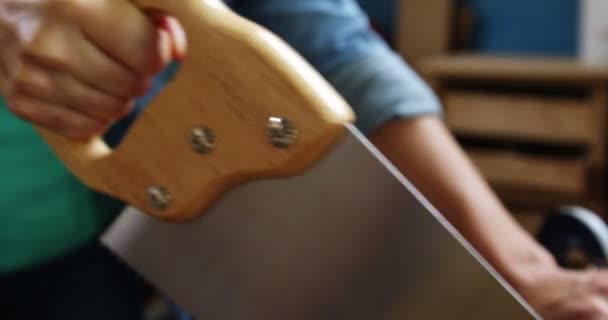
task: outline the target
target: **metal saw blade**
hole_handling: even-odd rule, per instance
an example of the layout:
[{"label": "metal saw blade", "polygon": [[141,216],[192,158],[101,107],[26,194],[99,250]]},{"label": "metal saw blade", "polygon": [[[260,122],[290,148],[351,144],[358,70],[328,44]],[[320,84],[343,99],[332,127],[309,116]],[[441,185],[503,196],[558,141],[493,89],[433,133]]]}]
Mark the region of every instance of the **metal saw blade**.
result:
[{"label": "metal saw blade", "polygon": [[425,319],[533,319],[538,317],[526,303],[380,153],[352,125],[347,125],[348,134],[330,154],[315,167],[295,177],[257,181],[240,186],[229,192],[201,218],[193,222],[181,224],[163,222],[132,208],[120,216],[103,236],[102,241],[113,251],[160,290],[199,319],[230,320],[238,319],[259,320],[288,319],[292,320]]}]

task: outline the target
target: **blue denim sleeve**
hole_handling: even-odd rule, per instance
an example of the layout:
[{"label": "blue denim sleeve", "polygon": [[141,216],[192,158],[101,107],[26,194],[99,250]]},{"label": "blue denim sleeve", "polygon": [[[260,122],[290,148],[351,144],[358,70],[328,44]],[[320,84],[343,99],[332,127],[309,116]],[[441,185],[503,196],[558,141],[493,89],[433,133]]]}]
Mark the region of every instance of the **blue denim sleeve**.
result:
[{"label": "blue denim sleeve", "polygon": [[[430,89],[400,56],[394,52],[371,28],[367,17],[355,0],[232,0],[230,5],[239,14],[265,27],[279,36],[297,51],[322,74],[349,103],[353,108],[357,117],[356,125],[365,134],[370,134],[375,129],[391,119],[417,116],[425,114],[441,114],[441,107],[439,101]],[[138,101],[137,110],[141,110],[160,89],[174,74],[177,68],[175,63],[159,76],[155,87],[144,97]],[[111,141],[118,141],[125,128],[131,123],[133,116],[115,127],[108,136]]]},{"label": "blue denim sleeve", "polygon": [[265,27],[276,34],[288,43],[319,71],[352,106],[357,116],[357,126],[367,135],[390,119],[412,117],[426,114],[440,115],[441,111],[440,103],[432,91],[404,60],[387,45],[371,28],[367,17],[355,0],[234,0],[234,8],[237,13]]}]

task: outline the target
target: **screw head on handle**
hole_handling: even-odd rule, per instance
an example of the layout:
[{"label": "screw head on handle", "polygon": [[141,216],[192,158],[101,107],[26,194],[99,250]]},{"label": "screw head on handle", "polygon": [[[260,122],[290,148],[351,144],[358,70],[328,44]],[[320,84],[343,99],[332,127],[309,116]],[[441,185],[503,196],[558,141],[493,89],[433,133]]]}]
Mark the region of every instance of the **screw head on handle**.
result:
[{"label": "screw head on handle", "polygon": [[271,143],[276,147],[280,148],[284,148],[288,147],[292,145],[297,141],[298,131],[290,120],[284,118],[274,117],[270,117],[268,123],[268,132]]},{"label": "screw head on handle", "polygon": [[171,201],[171,196],[168,190],[161,186],[150,187],[147,191],[148,199],[150,204],[154,209],[162,211],[167,209],[170,205]]},{"label": "screw head on handle", "polygon": [[216,134],[208,127],[197,127],[192,130],[191,140],[192,148],[197,152],[203,154],[207,154],[211,152],[215,147]]}]

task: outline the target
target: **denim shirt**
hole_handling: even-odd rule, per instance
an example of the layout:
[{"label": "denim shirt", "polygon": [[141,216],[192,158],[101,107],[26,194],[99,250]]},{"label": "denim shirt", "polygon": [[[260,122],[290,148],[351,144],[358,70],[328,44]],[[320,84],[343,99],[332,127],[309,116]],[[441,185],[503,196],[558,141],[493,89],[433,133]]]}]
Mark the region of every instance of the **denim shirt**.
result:
[{"label": "denim shirt", "polygon": [[[370,134],[389,120],[428,114],[441,114],[440,102],[430,89],[402,58],[389,47],[375,32],[371,27],[368,18],[355,0],[231,0],[228,5],[238,14],[266,28],[280,37],[306,59],[345,99],[353,109],[357,117],[356,125],[365,134]],[[173,75],[178,67],[174,63],[158,77],[156,86],[137,103],[140,111]],[[115,133],[122,129],[114,129]]]}]

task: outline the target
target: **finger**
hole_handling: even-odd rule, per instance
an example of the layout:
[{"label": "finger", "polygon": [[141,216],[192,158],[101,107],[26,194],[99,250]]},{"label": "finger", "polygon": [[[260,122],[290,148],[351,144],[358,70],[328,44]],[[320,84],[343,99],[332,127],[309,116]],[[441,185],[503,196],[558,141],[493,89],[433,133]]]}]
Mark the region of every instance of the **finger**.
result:
[{"label": "finger", "polygon": [[0,94],[6,94],[8,91],[14,75],[20,64],[18,58],[16,40],[13,33],[0,31]]},{"label": "finger", "polygon": [[70,138],[79,140],[86,139],[96,134],[103,132],[105,125],[95,119],[84,116],[65,107],[57,105],[31,97],[26,94],[16,90],[7,99],[9,108],[15,115],[40,127],[48,129]]},{"label": "finger", "polygon": [[593,269],[588,271],[588,277],[587,281],[590,287],[596,292],[601,295],[606,299],[608,299],[608,270]]},{"label": "finger", "polygon": [[0,96],[5,95],[9,92],[11,84],[12,83],[11,78],[7,72],[1,68],[0,69]]},{"label": "finger", "polygon": [[564,320],[576,319],[581,320],[603,320],[608,319],[608,306],[605,300],[596,296],[578,296],[576,297],[572,297],[568,300],[564,300],[543,310],[542,314],[545,319]]},{"label": "finger", "polygon": [[134,102],[131,100],[111,96],[82,84],[69,75],[64,73],[59,73],[49,72],[37,65],[29,63],[25,63],[21,70],[18,80],[15,85],[16,89],[36,98],[59,105],[64,105],[85,116],[91,117],[104,122],[110,122],[126,115],[131,109]]},{"label": "finger", "polygon": [[58,72],[67,72],[76,79],[90,87],[110,95],[125,98],[143,94],[152,83],[152,79],[143,78],[117,63],[89,42],[80,31],[74,25],[61,21],[53,21],[40,30],[40,34],[24,48],[23,59],[32,64],[37,64]]},{"label": "finger", "polygon": [[0,67],[0,95],[7,95],[10,91],[13,85],[14,81],[14,75],[15,71],[10,68],[4,68]]},{"label": "finger", "polygon": [[104,122],[111,122],[127,115],[133,108],[135,104],[135,100],[111,96],[82,84],[69,75],[65,74],[55,74],[54,79],[60,92],[64,92],[61,102],[75,111]]},{"label": "finger", "polygon": [[144,11],[155,23],[159,30],[167,33],[169,37],[168,42],[171,48],[171,58],[180,61],[184,59],[187,49],[187,41],[185,32],[178,20],[162,11],[153,9],[146,9]]},{"label": "finger", "polygon": [[159,72],[168,63],[170,58],[162,48],[167,45],[161,42],[157,28],[151,20],[134,4],[129,1],[115,1],[91,0],[89,1],[74,1],[73,14],[87,37],[103,51],[132,70],[142,75],[150,75]]},{"label": "finger", "polygon": [[177,19],[168,16],[164,16],[166,28],[171,36],[173,52],[173,59],[181,60],[185,57],[187,50],[187,40],[185,31]]},{"label": "finger", "polygon": [[596,297],[591,298],[589,304],[587,313],[582,316],[590,320],[604,320],[608,319],[608,302],[604,297],[598,296],[594,296]]}]

